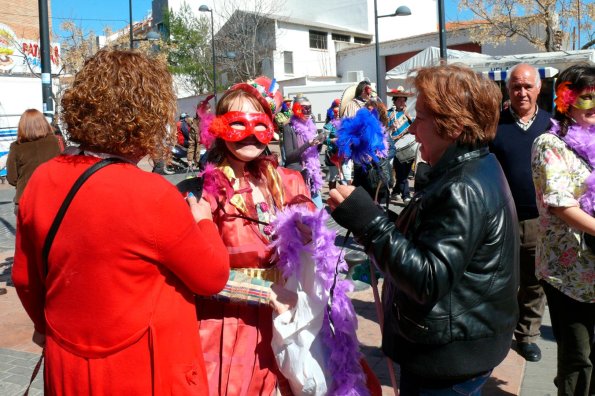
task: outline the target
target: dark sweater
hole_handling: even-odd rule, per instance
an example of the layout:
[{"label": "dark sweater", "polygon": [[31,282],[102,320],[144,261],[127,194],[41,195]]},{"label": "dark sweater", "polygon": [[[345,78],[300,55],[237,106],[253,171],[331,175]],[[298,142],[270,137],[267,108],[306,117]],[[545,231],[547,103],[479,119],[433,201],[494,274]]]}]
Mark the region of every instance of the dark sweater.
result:
[{"label": "dark sweater", "polygon": [[530,128],[526,131],[519,127],[508,109],[501,112],[499,124],[496,137],[490,145],[490,149],[496,156],[501,165],[513,196],[519,221],[536,218],[538,214],[535,197],[535,192],[531,170],[531,148],[536,137],[547,131],[550,123],[551,114],[540,108]]}]

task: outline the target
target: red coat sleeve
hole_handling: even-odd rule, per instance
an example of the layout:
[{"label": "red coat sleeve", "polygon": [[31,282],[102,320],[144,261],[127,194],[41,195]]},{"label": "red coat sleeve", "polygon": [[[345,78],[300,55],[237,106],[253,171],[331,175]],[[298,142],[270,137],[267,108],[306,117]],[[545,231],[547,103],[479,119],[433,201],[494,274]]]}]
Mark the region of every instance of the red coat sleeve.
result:
[{"label": "red coat sleeve", "polygon": [[225,246],[214,223],[209,220],[203,220],[196,224],[186,203],[180,193],[164,195],[159,208],[155,228],[155,232],[160,262],[175,274],[194,294],[209,295],[218,293],[225,285],[229,276],[229,257]]}]

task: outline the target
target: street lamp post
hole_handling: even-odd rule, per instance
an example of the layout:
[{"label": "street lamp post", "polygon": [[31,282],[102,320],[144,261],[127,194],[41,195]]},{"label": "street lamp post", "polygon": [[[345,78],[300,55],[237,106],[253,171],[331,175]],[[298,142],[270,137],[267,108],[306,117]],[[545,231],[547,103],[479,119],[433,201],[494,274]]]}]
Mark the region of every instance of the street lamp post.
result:
[{"label": "street lamp post", "polygon": [[132,0],[129,0],[129,41],[130,49],[133,49],[133,41],[134,43],[133,34],[133,26],[132,7]]},{"label": "street lamp post", "polygon": [[406,6],[401,6],[397,8],[393,14],[383,15],[378,16],[377,11],[377,0],[374,0],[375,32],[375,51],[376,73],[376,78],[377,90],[379,91],[381,86],[380,81],[380,64],[379,60],[380,56],[379,51],[379,44],[378,21],[379,18],[401,16],[406,16],[411,15],[410,9]]},{"label": "street lamp post", "polygon": [[211,32],[212,38],[211,42],[212,46],[212,51],[213,73],[213,86],[214,102],[217,103],[217,99],[216,66],[216,55],[215,50],[214,33],[214,29],[213,10],[206,5],[202,5],[198,8],[200,12],[211,12]]},{"label": "street lamp post", "polygon": [[444,0],[438,0],[438,7],[439,29],[439,38],[440,58],[445,61],[447,58],[446,35],[445,32],[445,15]]}]

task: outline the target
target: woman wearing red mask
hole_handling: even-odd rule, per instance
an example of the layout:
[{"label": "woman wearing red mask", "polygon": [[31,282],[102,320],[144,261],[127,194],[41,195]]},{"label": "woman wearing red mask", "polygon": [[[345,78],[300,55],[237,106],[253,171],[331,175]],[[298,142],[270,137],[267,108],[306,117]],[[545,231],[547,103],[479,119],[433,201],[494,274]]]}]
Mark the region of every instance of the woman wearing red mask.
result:
[{"label": "woman wearing red mask", "polygon": [[270,81],[262,77],[252,82],[236,84],[225,93],[217,104],[216,117],[209,126],[209,132],[215,137],[209,150],[208,163],[203,174],[204,184],[203,197],[210,202],[214,221],[230,254],[230,263],[233,273],[224,292],[215,298],[197,299],[197,312],[210,391],[211,395],[270,395],[278,388],[282,394],[290,394],[286,381],[280,373],[271,347],[273,310],[279,314],[294,305],[297,297],[276,283],[280,278],[269,243],[272,229],[268,224],[277,212],[293,202],[309,202],[310,194],[299,172],[279,167],[275,157],[264,155],[265,148],[273,137],[273,111],[281,102],[281,96],[268,93]]},{"label": "woman wearing red mask", "polygon": [[319,137],[316,125],[310,116],[312,111],[310,102],[305,96],[300,96],[295,99],[292,109],[293,113],[289,123],[284,126],[283,131],[283,149],[285,156],[285,160],[284,167],[299,171],[302,175],[309,188],[313,201],[318,208],[322,208],[323,205],[320,193],[323,183],[319,157],[319,152],[323,139]]}]

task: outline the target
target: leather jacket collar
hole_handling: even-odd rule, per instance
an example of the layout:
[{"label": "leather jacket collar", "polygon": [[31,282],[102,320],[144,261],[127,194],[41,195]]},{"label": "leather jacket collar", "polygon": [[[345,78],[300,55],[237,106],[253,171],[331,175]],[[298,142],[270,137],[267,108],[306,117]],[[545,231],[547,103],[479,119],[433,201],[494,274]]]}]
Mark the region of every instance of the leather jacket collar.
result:
[{"label": "leather jacket collar", "polygon": [[431,170],[429,174],[429,178],[433,178],[444,173],[457,164],[477,158],[482,157],[490,153],[487,145],[482,146],[466,145],[461,144],[457,141],[447,148],[447,149],[436,165]]}]

